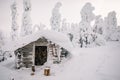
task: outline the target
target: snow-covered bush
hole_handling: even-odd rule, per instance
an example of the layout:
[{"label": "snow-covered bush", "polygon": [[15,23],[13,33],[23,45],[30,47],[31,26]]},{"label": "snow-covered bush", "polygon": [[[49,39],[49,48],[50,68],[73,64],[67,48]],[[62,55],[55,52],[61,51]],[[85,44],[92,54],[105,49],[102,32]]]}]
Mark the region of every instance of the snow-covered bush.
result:
[{"label": "snow-covered bush", "polygon": [[68,33],[69,38],[72,43],[73,40],[73,34],[72,33]]},{"label": "snow-covered bush", "polygon": [[30,0],[23,0],[23,7],[24,9],[22,22],[21,31],[21,35],[23,36],[28,35],[32,33],[32,24],[30,15],[31,7]]},{"label": "snow-covered bush", "polygon": [[0,31],[0,62],[5,60],[9,57],[13,57],[12,56],[11,52],[7,51],[5,51],[3,50],[3,46],[7,44],[5,43],[5,41],[6,43],[5,38],[2,31]]},{"label": "snow-covered bush", "polygon": [[13,56],[12,53],[13,52],[7,51],[0,50],[0,62],[3,61],[7,60],[7,59],[12,57]]},{"label": "snow-covered bush", "polygon": [[52,16],[50,20],[51,28],[51,29],[56,31],[60,31],[61,21],[61,15],[59,11],[59,10],[62,5],[60,2],[57,2],[55,6],[52,11]]},{"label": "snow-covered bush", "polygon": [[3,55],[1,48],[0,51],[0,62],[3,61],[3,56],[2,53]]},{"label": "snow-covered bush", "polygon": [[101,46],[105,45],[106,41],[102,35],[98,34],[96,34],[97,36],[94,42],[92,43],[96,45],[94,46]]}]

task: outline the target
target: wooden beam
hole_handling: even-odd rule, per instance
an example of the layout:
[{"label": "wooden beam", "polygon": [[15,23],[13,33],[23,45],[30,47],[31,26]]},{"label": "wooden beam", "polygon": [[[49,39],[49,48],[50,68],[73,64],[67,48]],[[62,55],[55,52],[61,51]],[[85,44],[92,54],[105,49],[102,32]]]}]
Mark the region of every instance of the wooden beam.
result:
[{"label": "wooden beam", "polygon": [[33,67],[35,64],[35,41],[33,44],[33,59],[32,57]]}]

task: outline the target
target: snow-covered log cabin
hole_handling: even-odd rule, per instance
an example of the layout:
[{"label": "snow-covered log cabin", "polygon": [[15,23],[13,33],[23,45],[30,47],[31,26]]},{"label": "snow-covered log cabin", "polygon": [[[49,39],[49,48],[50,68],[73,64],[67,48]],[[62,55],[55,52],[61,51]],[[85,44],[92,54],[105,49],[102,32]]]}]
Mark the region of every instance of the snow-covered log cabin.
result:
[{"label": "snow-covered log cabin", "polygon": [[70,50],[71,50],[72,46],[72,45],[68,37],[65,35],[59,32],[52,31],[48,30],[43,30],[45,31],[41,31],[24,37],[22,37],[19,39],[10,43],[12,45],[8,48],[13,51],[14,51],[15,57],[15,64],[16,68],[26,67],[26,68],[34,66],[39,66],[43,65],[48,62],[49,64],[49,62],[58,63],[61,61],[61,57],[65,57]]}]

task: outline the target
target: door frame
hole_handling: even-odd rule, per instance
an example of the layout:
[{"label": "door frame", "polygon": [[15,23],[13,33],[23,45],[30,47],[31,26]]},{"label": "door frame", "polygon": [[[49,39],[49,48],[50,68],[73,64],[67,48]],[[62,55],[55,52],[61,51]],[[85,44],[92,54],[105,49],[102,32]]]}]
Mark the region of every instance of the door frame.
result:
[{"label": "door frame", "polygon": [[[47,56],[45,57],[47,58],[48,56],[47,52],[48,54],[47,47],[48,46],[35,46],[35,58],[36,56],[36,47],[40,47],[38,48],[43,47],[45,47],[46,53],[45,53]],[[41,65],[36,65],[36,62],[35,64],[36,66],[40,66]],[[43,63],[46,63],[47,61],[47,59],[46,59],[46,62]],[[37,58],[33,59],[36,60],[36,59]],[[39,53],[38,52],[38,54],[39,54]],[[41,53],[41,55],[42,55],[42,54]]]},{"label": "door frame", "polygon": [[33,65],[33,66],[37,66],[35,64],[35,47],[38,46],[46,46],[47,48],[47,59],[46,63],[48,61],[49,53],[49,44],[36,44],[34,41],[33,43],[33,55],[32,53],[33,57],[32,59]]}]

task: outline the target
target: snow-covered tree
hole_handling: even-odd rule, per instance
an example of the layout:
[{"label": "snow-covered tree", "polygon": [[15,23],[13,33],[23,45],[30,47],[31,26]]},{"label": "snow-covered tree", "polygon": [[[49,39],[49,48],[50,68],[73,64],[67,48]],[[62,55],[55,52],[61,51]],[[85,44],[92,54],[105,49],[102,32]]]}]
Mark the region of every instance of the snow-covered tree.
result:
[{"label": "snow-covered tree", "polygon": [[106,32],[105,35],[106,40],[112,40],[111,37],[114,32],[116,32],[117,24],[116,12],[114,11],[111,12],[107,14],[109,15],[105,18],[105,29],[106,27],[105,32]]},{"label": "snow-covered tree", "polygon": [[39,24],[41,25],[36,24],[34,25],[33,30],[34,33],[42,30],[46,29],[46,25],[45,25],[42,23]]},{"label": "snow-covered tree", "polygon": [[97,16],[96,16],[95,20],[95,24],[93,26],[93,32],[97,33],[102,35],[104,30],[103,31],[104,27],[103,29],[104,25],[104,22],[100,15],[99,15]]},{"label": "snow-covered tree", "polygon": [[15,0],[13,0],[11,7],[11,10],[12,14],[11,12],[12,18],[12,23],[11,30],[11,34],[12,40],[13,40],[17,39],[18,35],[18,29],[19,27],[17,23],[17,5]]},{"label": "snow-covered tree", "polygon": [[0,29],[0,62],[3,61],[3,52],[2,47],[4,44],[4,38],[3,33]]},{"label": "snow-covered tree", "polygon": [[6,38],[2,30],[0,30],[0,62],[5,60],[10,57],[12,57],[12,53],[9,51],[4,51],[4,45],[6,45]]},{"label": "snow-covered tree", "polygon": [[[120,26],[117,27],[116,33],[114,33],[112,36],[114,36],[114,39],[118,41],[120,41]],[[115,35],[115,36],[114,35]]]},{"label": "snow-covered tree", "polygon": [[71,27],[70,23],[67,22],[66,18],[63,18],[62,23],[62,25],[60,31],[61,32],[68,36],[71,42],[72,42],[73,38],[73,34],[71,32]]},{"label": "snow-covered tree", "polygon": [[75,23],[71,23],[71,31],[70,31],[73,37],[72,42],[74,46],[80,46],[78,45],[79,43],[79,34],[80,36],[79,31],[79,24]]},{"label": "snow-covered tree", "polygon": [[93,19],[94,21],[95,16],[93,12],[94,8],[95,9],[91,4],[92,3],[86,3],[83,7],[80,13],[81,15],[82,21],[83,21],[90,23]]},{"label": "snow-covered tree", "polygon": [[62,25],[60,31],[66,34],[70,33],[70,24],[67,22],[65,18],[62,20]]},{"label": "snow-covered tree", "polygon": [[0,48],[4,45],[5,41],[4,43],[4,36],[2,31],[0,29]]},{"label": "snow-covered tree", "polygon": [[62,26],[60,31],[66,33],[67,29],[67,23],[65,17],[62,21]]},{"label": "snow-covered tree", "polygon": [[51,29],[56,31],[60,31],[61,21],[61,15],[59,11],[60,7],[62,6],[61,2],[57,2],[55,5],[55,6],[52,11],[52,16],[50,20],[51,28]]},{"label": "snow-covered tree", "polygon": [[86,3],[85,6],[84,5],[80,13],[81,15],[81,19],[79,32],[80,36],[79,35],[80,38],[79,39],[80,47],[87,46],[89,43],[90,45],[91,40],[93,36],[92,34],[91,21],[93,21],[95,17],[95,16],[93,12],[94,8],[91,4],[92,3]]},{"label": "snow-covered tree", "polygon": [[32,24],[30,15],[31,9],[31,5],[30,0],[23,0],[23,9],[24,9],[22,22],[21,31],[21,35],[23,36],[28,35],[32,33]]}]

